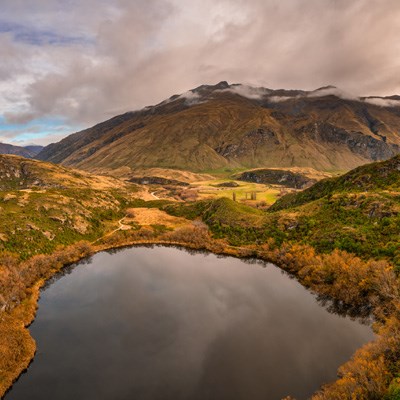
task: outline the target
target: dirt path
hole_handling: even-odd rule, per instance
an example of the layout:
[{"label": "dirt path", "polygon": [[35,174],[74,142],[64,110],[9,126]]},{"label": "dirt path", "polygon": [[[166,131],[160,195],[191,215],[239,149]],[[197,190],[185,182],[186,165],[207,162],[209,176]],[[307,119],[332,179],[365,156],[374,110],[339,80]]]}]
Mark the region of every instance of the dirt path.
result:
[{"label": "dirt path", "polygon": [[122,222],[127,216],[125,215],[124,217],[119,220],[118,221],[118,228],[97,239],[93,242],[91,243],[92,245],[105,238],[106,237],[113,235],[115,233],[120,230],[126,230],[132,228],[128,225],[124,225]]},{"label": "dirt path", "polygon": [[156,195],[154,194],[157,192],[154,191],[150,193],[152,197],[156,199],[157,200],[158,200],[160,199],[161,198]]}]

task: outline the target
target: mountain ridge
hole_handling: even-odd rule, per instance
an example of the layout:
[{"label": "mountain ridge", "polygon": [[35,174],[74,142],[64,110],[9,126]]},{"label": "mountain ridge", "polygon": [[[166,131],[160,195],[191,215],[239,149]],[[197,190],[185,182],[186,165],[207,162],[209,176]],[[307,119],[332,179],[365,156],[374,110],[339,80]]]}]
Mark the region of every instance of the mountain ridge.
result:
[{"label": "mountain ridge", "polygon": [[40,152],[43,148],[43,146],[36,145],[20,146],[13,145],[1,142],[0,145],[0,154],[12,154],[22,156],[26,158],[33,158],[40,153]]},{"label": "mountain ridge", "polygon": [[369,162],[387,159],[400,152],[400,102],[394,97],[354,98],[332,86],[323,87],[313,91],[273,89],[235,84],[229,85],[225,80],[215,85],[202,85],[180,95],[175,95],[157,105],[122,114],[84,130],[73,134],[56,143],[48,145],[37,155],[38,159],[89,170],[110,170],[122,167],[171,168],[195,171],[207,171],[221,168],[294,167],[310,167],[320,170],[347,170]]}]

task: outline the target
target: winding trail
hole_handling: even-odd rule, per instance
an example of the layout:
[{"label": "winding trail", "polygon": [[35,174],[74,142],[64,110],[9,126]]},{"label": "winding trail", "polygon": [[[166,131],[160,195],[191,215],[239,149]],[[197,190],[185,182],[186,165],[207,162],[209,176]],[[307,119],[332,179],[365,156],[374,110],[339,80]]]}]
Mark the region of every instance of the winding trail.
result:
[{"label": "winding trail", "polygon": [[153,195],[153,197],[158,200],[161,198],[156,195],[154,194],[157,192],[154,191],[150,193],[152,197]]},{"label": "winding trail", "polygon": [[92,245],[105,238],[106,237],[113,235],[115,233],[120,230],[123,230],[126,225],[125,226],[122,222],[127,216],[125,215],[124,217],[119,220],[118,221],[118,228],[117,228],[110,232],[97,239],[91,243]]},{"label": "winding trail", "polygon": [[[122,221],[128,216],[126,214],[124,217],[119,220],[118,221],[118,228],[115,229],[99,238],[92,242],[91,243],[92,245],[107,237],[112,235],[118,231],[120,230],[124,230],[124,228],[125,227],[129,226],[129,228],[125,228],[126,229],[130,229],[130,227],[129,225],[124,225]],[[156,194],[155,195],[156,191],[154,191],[150,193],[147,191],[154,199],[159,200],[160,200],[160,196],[159,198]]]}]

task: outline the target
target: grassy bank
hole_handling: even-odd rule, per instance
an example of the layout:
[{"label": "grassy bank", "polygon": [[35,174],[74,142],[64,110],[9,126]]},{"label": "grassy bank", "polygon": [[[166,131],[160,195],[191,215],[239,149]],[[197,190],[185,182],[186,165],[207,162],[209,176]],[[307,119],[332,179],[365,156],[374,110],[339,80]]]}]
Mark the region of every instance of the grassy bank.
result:
[{"label": "grassy bank", "polygon": [[4,312],[0,314],[0,398],[17,378],[29,365],[34,356],[36,350],[35,341],[31,336],[27,328],[33,320],[35,316],[41,283],[41,281],[31,288],[27,298],[18,306],[8,313]]}]

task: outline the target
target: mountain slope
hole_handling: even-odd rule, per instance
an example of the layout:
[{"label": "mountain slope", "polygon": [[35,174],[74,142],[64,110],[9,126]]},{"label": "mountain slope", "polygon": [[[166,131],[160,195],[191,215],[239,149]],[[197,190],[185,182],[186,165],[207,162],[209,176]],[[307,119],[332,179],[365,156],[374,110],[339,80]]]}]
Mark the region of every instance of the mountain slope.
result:
[{"label": "mountain slope", "polygon": [[0,154],[12,154],[22,156],[28,158],[34,158],[43,148],[42,146],[38,146],[34,145],[22,147],[3,143],[0,143]]},{"label": "mountain slope", "polygon": [[400,152],[400,109],[392,99],[389,108],[374,104],[376,99],[343,99],[335,88],[322,88],[312,92],[276,90],[235,85],[221,82],[214,86],[203,85],[180,96],[176,95],[157,105],[121,115],[88,129],[71,135],[59,142],[48,146],[38,155],[39,159],[94,171],[126,167],[160,167],[204,171],[227,167],[253,168],[258,167],[310,167],[320,170],[347,170],[371,161],[387,159]]}]

